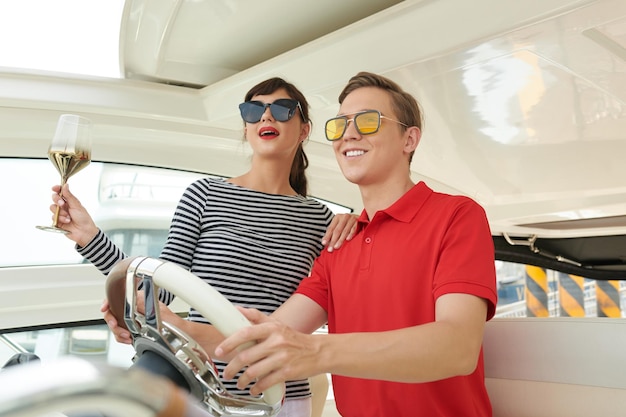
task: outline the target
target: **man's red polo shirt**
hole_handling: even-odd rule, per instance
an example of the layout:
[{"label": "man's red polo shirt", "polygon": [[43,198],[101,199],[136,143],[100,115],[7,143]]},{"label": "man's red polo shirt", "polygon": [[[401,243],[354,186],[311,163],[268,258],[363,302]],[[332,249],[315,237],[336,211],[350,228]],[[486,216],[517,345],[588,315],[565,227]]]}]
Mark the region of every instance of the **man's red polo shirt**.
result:
[{"label": "man's red polo shirt", "polygon": [[[329,253],[324,251],[316,261],[310,277],[303,280],[297,292],[314,300],[327,311],[330,333],[375,332],[414,326],[434,321],[435,303],[439,296],[450,293],[466,293],[486,299],[488,303],[488,319],[494,316],[497,299],[493,242],[484,210],[471,199],[434,192],[423,183],[419,183],[389,208],[379,212],[369,222],[364,211],[359,220],[360,232],[339,250]],[[481,353],[477,368],[473,374],[429,383],[411,384],[333,376],[333,387],[338,411],[345,417],[387,416],[423,416],[432,417],[491,416],[491,407],[484,384],[483,358]]]}]

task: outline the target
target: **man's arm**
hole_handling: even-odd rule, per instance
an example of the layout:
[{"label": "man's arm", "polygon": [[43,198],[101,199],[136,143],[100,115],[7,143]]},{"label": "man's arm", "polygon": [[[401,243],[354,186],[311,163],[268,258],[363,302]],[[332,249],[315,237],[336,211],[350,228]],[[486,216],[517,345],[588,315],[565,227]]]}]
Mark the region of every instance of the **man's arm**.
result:
[{"label": "man's arm", "polygon": [[[327,322],[326,312],[319,305],[307,297],[299,294],[295,294],[273,313],[271,317],[300,332],[307,333],[311,333]],[[214,350],[224,339],[223,335],[213,326],[202,323],[193,322],[183,319],[161,304],[160,312],[163,320],[168,321],[189,335],[205,349],[205,351],[211,355]],[[238,308],[243,311],[243,308]]]},{"label": "man's arm", "polygon": [[465,294],[445,294],[436,301],[436,319],[432,323],[381,333],[357,333],[333,335],[321,347],[321,361],[329,364],[328,372],[339,375],[363,378],[412,383],[433,381],[471,373],[475,370],[482,343],[487,310],[486,300]]},{"label": "man's arm", "polygon": [[[306,302],[291,303],[289,307],[269,318],[256,311],[248,310],[243,311],[250,321],[259,325],[242,330],[221,343],[215,351],[217,357],[233,355],[235,347],[250,340],[256,340],[258,344],[237,354],[225,370],[225,378],[231,378],[244,367],[248,367],[238,381],[238,386],[242,388],[258,379],[251,392],[256,394],[279,382],[308,377],[322,372],[353,377],[415,383],[438,380],[450,377],[469,374],[475,370],[481,347],[487,311],[487,301],[475,296],[464,294],[446,294],[437,299],[435,322],[403,329],[381,332],[316,335],[305,334],[294,329],[310,331],[312,324],[307,328],[302,317],[307,313],[301,314],[291,307],[306,306]],[[295,328],[290,328],[275,318],[289,322]],[[297,295],[320,308],[313,301],[302,295]]]},{"label": "man's arm", "polygon": [[308,297],[301,294],[294,294],[276,310],[272,313],[271,317],[279,321],[297,331],[308,334],[312,333],[327,322],[327,316],[326,311],[315,302]]}]

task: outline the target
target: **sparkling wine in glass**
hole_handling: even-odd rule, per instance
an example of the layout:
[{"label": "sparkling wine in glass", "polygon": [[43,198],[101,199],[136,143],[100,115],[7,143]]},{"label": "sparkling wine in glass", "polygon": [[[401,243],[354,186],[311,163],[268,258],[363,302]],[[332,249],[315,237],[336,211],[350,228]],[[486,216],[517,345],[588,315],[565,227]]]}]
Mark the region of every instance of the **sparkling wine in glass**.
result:
[{"label": "sparkling wine in glass", "polygon": [[[62,114],[59,119],[54,136],[48,150],[48,157],[61,176],[61,187],[67,182],[68,178],[87,166],[91,160],[91,121],[81,116],[72,114]],[[36,226],[42,230],[63,233],[69,233],[65,230],[57,227],[59,211],[59,207],[57,207],[52,226]]]}]

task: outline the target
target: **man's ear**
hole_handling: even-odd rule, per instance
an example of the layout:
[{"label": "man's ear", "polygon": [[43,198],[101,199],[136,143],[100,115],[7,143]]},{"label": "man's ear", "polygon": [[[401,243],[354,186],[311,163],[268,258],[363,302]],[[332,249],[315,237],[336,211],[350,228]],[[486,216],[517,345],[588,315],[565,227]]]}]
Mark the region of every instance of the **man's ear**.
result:
[{"label": "man's ear", "polygon": [[411,153],[416,149],[419,144],[421,137],[421,130],[415,126],[411,126],[413,127],[408,127],[405,133],[405,144],[404,149],[406,153]]}]

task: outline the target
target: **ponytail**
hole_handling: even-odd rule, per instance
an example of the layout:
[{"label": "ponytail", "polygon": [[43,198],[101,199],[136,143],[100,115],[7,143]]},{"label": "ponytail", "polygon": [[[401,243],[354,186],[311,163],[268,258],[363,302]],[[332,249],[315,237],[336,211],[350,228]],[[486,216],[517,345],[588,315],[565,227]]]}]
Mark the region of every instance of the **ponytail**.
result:
[{"label": "ponytail", "polygon": [[305,171],[309,165],[308,159],[303,149],[303,145],[301,142],[297,149],[291,168],[289,180],[291,186],[299,195],[306,196],[308,195],[308,182]]}]

